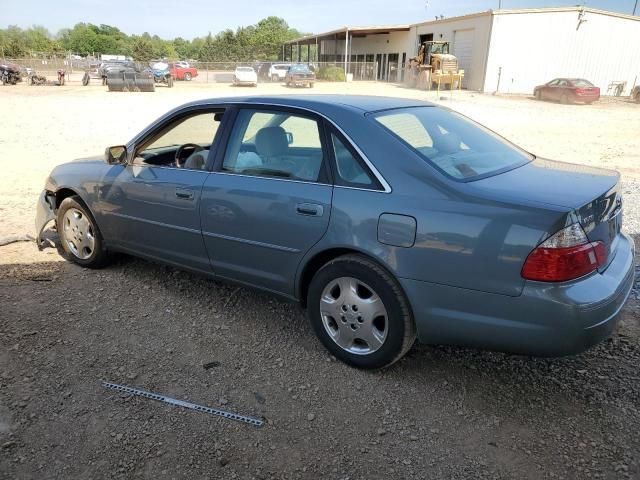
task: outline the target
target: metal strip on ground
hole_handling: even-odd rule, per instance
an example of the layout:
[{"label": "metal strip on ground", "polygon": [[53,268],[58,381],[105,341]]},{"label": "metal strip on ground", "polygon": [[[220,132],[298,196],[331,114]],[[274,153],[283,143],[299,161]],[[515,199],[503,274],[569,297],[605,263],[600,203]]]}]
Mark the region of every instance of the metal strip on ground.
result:
[{"label": "metal strip on ground", "polygon": [[197,411],[202,412],[232,420],[250,424],[257,427],[263,426],[264,420],[260,418],[242,415],[213,408],[195,404],[139,389],[103,381],[102,385],[106,388],[112,389],[130,394],[164,402],[173,405]]}]

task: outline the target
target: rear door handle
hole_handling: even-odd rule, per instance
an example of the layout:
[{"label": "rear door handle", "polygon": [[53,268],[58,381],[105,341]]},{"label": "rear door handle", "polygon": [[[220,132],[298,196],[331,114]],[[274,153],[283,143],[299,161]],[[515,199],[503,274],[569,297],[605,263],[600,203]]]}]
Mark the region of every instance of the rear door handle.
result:
[{"label": "rear door handle", "polygon": [[194,195],[193,191],[186,189],[180,188],[176,188],[175,191],[175,195],[177,198],[189,200],[193,200],[194,196]]},{"label": "rear door handle", "polygon": [[296,211],[298,214],[310,216],[323,216],[323,208],[321,205],[310,203],[301,203],[296,205]]}]

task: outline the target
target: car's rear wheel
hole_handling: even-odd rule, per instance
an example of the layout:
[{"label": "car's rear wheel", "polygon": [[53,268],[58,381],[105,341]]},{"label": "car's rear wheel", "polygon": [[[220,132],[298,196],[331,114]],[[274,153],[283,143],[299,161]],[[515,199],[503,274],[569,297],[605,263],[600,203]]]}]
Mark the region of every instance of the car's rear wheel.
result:
[{"label": "car's rear wheel", "polygon": [[185,72],[183,77],[185,81],[190,81],[192,80],[192,76],[191,73],[187,72]]},{"label": "car's rear wheel", "polygon": [[90,268],[99,268],[107,262],[107,254],[101,234],[94,218],[78,196],[72,196],[64,199],[58,209],[56,223],[61,245],[68,259],[82,266]]},{"label": "car's rear wheel", "polygon": [[309,88],[313,88],[314,87],[314,83],[312,82],[309,83]]},{"label": "car's rear wheel", "polygon": [[344,362],[355,367],[366,369],[382,368],[390,365],[401,358],[413,344],[416,334],[415,326],[409,305],[397,281],[385,270],[376,263],[363,256],[354,254],[336,258],[325,265],[315,274],[309,287],[307,302],[308,314],[314,331],[326,348],[335,356]]},{"label": "car's rear wheel", "polygon": [[89,85],[90,81],[90,77],[89,73],[85,72],[85,73],[82,79],[82,85],[85,86]]}]

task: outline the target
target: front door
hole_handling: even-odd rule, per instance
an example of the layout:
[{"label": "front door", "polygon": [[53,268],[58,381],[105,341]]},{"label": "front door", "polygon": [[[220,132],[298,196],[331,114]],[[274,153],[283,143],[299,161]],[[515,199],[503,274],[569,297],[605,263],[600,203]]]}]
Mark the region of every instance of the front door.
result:
[{"label": "front door", "polygon": [[238,112],[224,155],[220,154],[215,170],[205,181],[202,194],[201,213],[203,237],[216,275],[255,285],[290,296],[294,296],[294,278],[301,259],[310,248],[321,239],[328,227],[333,189],[329,182],[326,150],[321,139],[321,124],[314,118],[288,110],[241,108]]},{"label": "front door", "polygon": [[114,178],[104,191],[106,229],[109,236],[108,241],[121,249],[183,267],[210,272],[210,263],[202,238],[199,213],[202,187],[209,174],[207,167],[209,153],[222,116],[221,112],[199,111],[179,115],[152,132],[135,147],[133,158]]}]

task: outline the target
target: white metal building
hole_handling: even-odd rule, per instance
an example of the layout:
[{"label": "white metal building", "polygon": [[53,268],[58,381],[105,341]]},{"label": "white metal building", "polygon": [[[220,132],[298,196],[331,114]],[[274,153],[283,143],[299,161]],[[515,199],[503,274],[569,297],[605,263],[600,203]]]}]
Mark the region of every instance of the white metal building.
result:
[{"label": "white metal building", "polygon": [[612,94],[615,84],[624,83],[622,94],[627,95],[633,86],[640,83],[640,17],[583,7],[564,7],[489,11],[407,25],[368,27],[346,27],[321,34],[304,37],[287,43],[282,50],[288,58],[302,60],[310,57],[311,45],[315,44],[313,60],[339,63],[351,72],[361,62],[377,62],[376,79],[402,81],[402,65],[417,53],[420,43],[427,40],[446,40],[450,42],[452,53],[458,57],[459,67],[465,70],[464,87],[473,90],[507,93],[531,93],[534,86],[558,77],[579,77],[588,79],[598,86],[603,94]]}]

